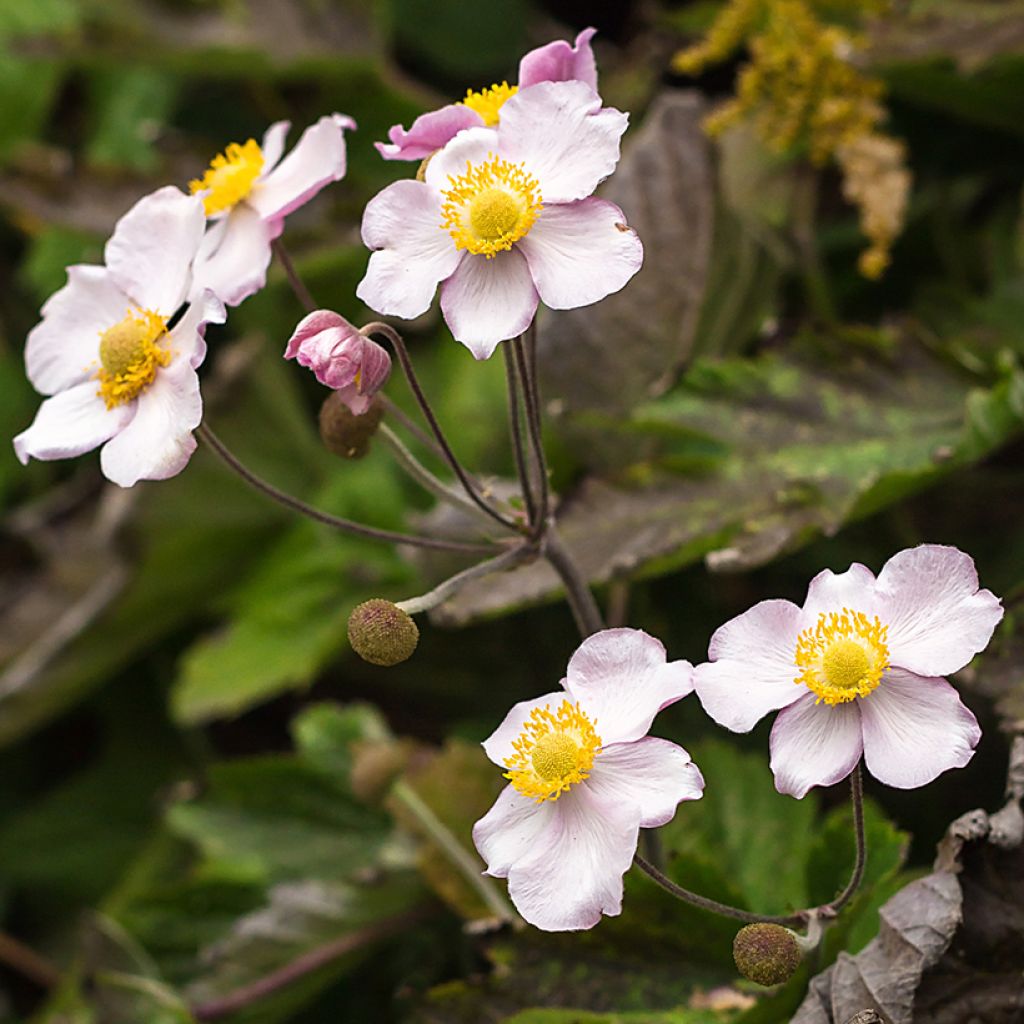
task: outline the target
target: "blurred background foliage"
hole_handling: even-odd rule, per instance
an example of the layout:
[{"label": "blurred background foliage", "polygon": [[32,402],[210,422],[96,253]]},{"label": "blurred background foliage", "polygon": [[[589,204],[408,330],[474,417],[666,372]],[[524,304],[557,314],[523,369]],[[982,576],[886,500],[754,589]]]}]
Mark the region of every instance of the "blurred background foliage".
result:
[{"label": "blurred background foliage", "polygon": [[[860,213],[892,168],[849,192],[849,166],[823,159],[814,144],[825,80],[751,73],[770,2],[514,0],[296,0],[0,0],[0,432],[10,438],[30,421],[38,400],[23,377],[22,341],[70,262],[97,261],[115,220],[146,191],[195,178],[213,154],[285,117],[297,131],[332,109],[355,116],[348,177],[288,220],[287,243],[318,302],[360,322],[354,290],[367,260],[357,230],[365,201],[411,167],[382,161],[371,146],[392,124],[513,74],[524,50],[594,23],[604,100],[633,112],[623,161],[604,193],[623,206],[646,243],[646,267],[625,291],[595,308],[541,317],[540,352],[562,530],[614,619],[660,636],[673,656],[700,661],[715,626],[765,596],[801,600],[809,576],[859,560],[876,569],[894,550],[923,541],[955,544],[975,555],[984,584],[1006,597],[1010,613],[993,650],[959,679],[987,732],[973,764],[917,796],[870,785],[868,886],[831,934],[818,967],[876,934],[878,906],[925,865],[948,820],[965,809],[1000,802],[1009,733],[1024,721],[1021,643],[1024,357],[1024,5],[1016,0],[786,1],[854,42],[849,66],[870,97],[913,178],[884,275],[865,278]],[[551,936],[496,926],[504,892],[459,869],[452,842],[474,859],[468,832],[502,783],[477,746],[513,702],[555,684],[577,640],[552,576],[536,564],[473,584],[438,611],[411,662],[387,671],[358,662],[344,641],[347,612],[367,596],[411,597],[454,566],[333,535],[263,502],[200,450],[180,478],[123,492],[101,480],[96,458],[20,467],[9,446],[0,456],[0,912],[5,930],[47,958],[28,973],[0,966],[0,1019],[45,1024],[386,1021],[540,1024],[688,1024],[785,1021],[801,999],[808,971],[757,1003],[734,981],[730,924],[670,902],[642,878],[628,878],[625,913],[583,936]],[[662,835],[672,877],[705,893],[768,913],[831,898],[853,859],[842,787],[796,802],[774,793],[766,762],[767,728],[724,740],[689,700],[661,714],[655,730],[686,745],[708,777],[708,800],[684,807]],[[213,331],[203,382],[209,421],[259,474],[331,511],[384,526],[473,531],[432,508],[382,449],[346,465],[322,450],[314,425],[322,390],[279,354],[302,311],[275,267],[266,288]],[[432,312],[408,327],[409,347],[464,461],[497,481],[510,475],[500,360],[476,364]],[[308,958],[318,967],[257,1000],[248,987]],[[742,30],[707,61],[675,55],[728,30],[730,16]],[[726,101],[729,124],[711,138],[705,120]],[[798,117],[778,139],[776,102]],[[397,377],[388,393],[409,405]]]}]

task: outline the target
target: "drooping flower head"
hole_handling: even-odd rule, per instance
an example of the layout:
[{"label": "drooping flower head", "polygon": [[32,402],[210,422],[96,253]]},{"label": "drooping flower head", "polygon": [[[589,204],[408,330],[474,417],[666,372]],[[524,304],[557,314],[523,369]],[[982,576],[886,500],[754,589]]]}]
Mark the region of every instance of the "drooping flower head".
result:
[{"label": "drooping flower head", "polygon": [[363,334],[340,315],[328,310],[318,310],[306,316],[297,326],[287,345],[284,355],[286,359],[294,358],[299,364],[312,370],[320,383],[336,391],[354,415],[360,415],[368,409],[374,396],[387,380],[391,367],[391,360],[386,350]]},{"label": "drooping flower head", "polygon": [[483,744],[489,758],[504,769],[509,782],[490,811],[474,827],[473,838],[491,876],[507,878],[512,901],[526,921],[549,932],[593,928],[603,914],[620,914],[624,875],[636,851],[639,828],[660,827],[672,818],[680,801],[700,799],[705,783],[686,751],[671,742],[646,736],[657,712],[687,695],[692,688],[690,663],[681,661],[667,663],[663,644],[640,630],[610,628],[585,639],[570,661],[561,691],[515,705],[500,726]]},{"label": "drooping flower head", "polygon": [[978,722],[943,676],[963,668],[987,644],[1003,613],[1000,602],[989,590],[981,590],[972,558],[953,547],[923,544],[890,557],[877,578],[859,562],[838,576],[826,569],[811,582],[803,608],[784,600],[765,600],[721,627],[710,640],[709,662],[696,667],[693,684],[710,717],[735,732],[749,731],[766,713],[781,708],[770,735],[771,763],[778,791],[800,798],[813,786],[833,784],[849,775],[863,754],[868,771],[883,783],[905,789],[925,785],[946,770],[966,766],[980,737]]},{"label": "drooping flower head", "polygon": [[600,105],[600,99],[585,82],[544,82],[521,90],[504,104],[498,128],[475,127],[461,132],[428,162],[423,180],[403,180],[388,186],[367,205],[362,224],[363,241],[374,252],[356,294],[379,313],[413,319],[427,310],[441,281],[441,310],[452,332],[479,359],[490,357],[499,342],[523,333],[533,319],[539,299],[557,310],[589,305],[622,288],[639,269],[643,254],[642,244],[618,206],[590,195],[614,169],[619,159],[619,139],[627,127],[628,115]]},{"label": "drooping flower head", "polygon": [[190,432],[200,423],[202,408],[196,369],[205,356],[204,325],[224,321],[224,306],[209,291],[198,296],[172,327],[169,323],[191,291],[191,266],[203,236],[205,218],[201,201],[168,186],[141,200],[121,218],[105,248],[105,266],[68,267],[68,283],[43,305],[41,322],[28,335],[25,358],[29,380],[46,396],[31,426],[13,440],[20,461],[71,458],[102,445],[101,466],[106,477],[123,487],[144,479],[164,479],[181,471],[197,444]]},{"label": "drooping flower head", "polygon": [[335,113],[307,128],[291,152],[282,159],[284,141],[290,126],[289,121],[276,122],[266,131],[261,145],[251,138],[243,144],[231,143],[222,154],[217,155],[204,175],[190,183],[191,192],[202,196],[207,216],[214,221],[206,235],[195,267],[195,288],[209,288],[229,306],[235,306],[264,286],[271,255],[271,242],[282,234],[285,216],[313,198],[326,185],[343,177],[346,171],[345,130],[356,128],[352,118]]},{"label": "drooping flower head", "polygon": [[464,100],[421,115],[407,132],[401,125],[394,125],[389,131],[390,144],[375,143],[377,150],[387,160],[422,160],[441,148],[462,129],[481,126],[492,127],[500,121],[502,104],[521,89],[545,81],[581,81],[597,92],[597,77],[596,64],[590,41],[596,32],[592,27],[579,32],[573,46],[560,39],[527,53],[520,62],[518,84],[511,86],[504,82],[479,91],[469,90]]}]

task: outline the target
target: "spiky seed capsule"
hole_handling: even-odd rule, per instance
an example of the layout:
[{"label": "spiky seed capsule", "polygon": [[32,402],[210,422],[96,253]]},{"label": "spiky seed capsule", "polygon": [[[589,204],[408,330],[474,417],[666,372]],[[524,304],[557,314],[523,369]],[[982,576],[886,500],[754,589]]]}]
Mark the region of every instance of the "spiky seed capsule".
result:
[{"label": "spiky seed capsule", "polygon": [[351,646],[363,660],[376,665],[388,667],[399,664],[410,657],[418,644],[419,632],[415,623],[409,615],[392,602],[380,598],[367,601],[357,606],[350,615],[348,622],[348,636]]},{"label": "spiky seed capsule", "polygon": [[802,954],[796,937],[793,932],[777,924],[758,923],[745,926],[735,936],[733,947],[734,960],[739,971],[745,978],[764,986],[780,985],[791,977],[801,962]]},{"label": "spiky seed capsule", "polygon": [[348,459],[360,459],[368,453],[370,441],[380,425],[384,412],[382,404],[375,398],[365,413],[358,415],[352,413],[339,392],[332,392],[322,404],[319,415],[319,429],[321,438],[326,448],[338,456]]}]

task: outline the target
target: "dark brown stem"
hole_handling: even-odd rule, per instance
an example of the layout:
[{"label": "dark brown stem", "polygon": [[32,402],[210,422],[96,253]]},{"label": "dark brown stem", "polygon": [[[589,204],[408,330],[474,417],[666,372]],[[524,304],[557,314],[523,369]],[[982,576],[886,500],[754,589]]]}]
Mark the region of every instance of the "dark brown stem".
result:
[{"label": "dark brown stem", "polygon": [[581,636],[585,639],[589,636],[605,628],[600,610],[586,582],[581,575],[572,556],[562,542],[553,527],[549,525],[545,531],[542,543],[543,554],[558,574],[566,590],[566,596]]},{"label": "dark brown stem", "polygon": [[537,469],[539,494],[537,515],[533,527],[532,535],[539,539],[547,528],[550,498],[547,465],[543,442],[538,388],[535,374],[531,371],[529,358],[522,337],[511,341],[518,371],[521,379],[529,438]]},{"label": "dark brown stem", "polygon": [[441,449],[445,459],[470,498],[487,514],[506,527],[517,532],[521,532],[519,525],[492,506],[482,497],[473,481],[459,462],[445,436],[416,375],[406,347],[400,334],[389,325],[382,322],[374,322],[365,326],[360,330],[366,335],[381,334],[390,341],[410,387]]},{"label": "dark brown stem", "polygon": [[859,761],[850,777],[851,789],[851,798],[856,849],[854,869],[847,885],[837,898],[819,908],[823,916],[834,916],[851,900],[859,888],[863,878],[867,858],[863,805],[863,786],[861,766]]},{"label": "dark brown stem", "polygon": [[276,502],[317,522],[354,536],[396,544],[403,544],[425,548],[461,552],[471,554],[492,554],[498,549],[497,545],[470,544],[423,536],[406,534],[377,528],[325,513],[265,481],[246,467],[214,433],[207,424],[203,423],[195,430],[200,438],[237,474],[251,486]]},{"label": "dark brown stem", "polygon": [[0,931],[0,961],[40,987],[46,989],[52,988],[58,985],[61,979],[60,971],[48,960],[32,949],[6,933]]},{"label": "dark brown stem", "polygon": [[523,444],[522,429],[520,419],[519,389],[517,379],[514,354],[510,346],[504,345],[502,349],[505,363],[510,434],[512,442],[516,468],[527,514],[527,518],[532,534],[537,522],[537,511]]},{"label": "dark brown stem", "polygon": [[215,1021],[229,1016],[273,994],[349,953],[404,931],[413,923],[423,918],[426,912],[423,908],[379,921],[312,950],[280,968],[223,996],[192,1006],[191,1013],[197,1021]]},{"label": "dark brown stem", "polygon": [[272,242],[272,249],[282,268],[294,293],[307,312],[313,312],[319,308],[315,302],[311,294],[296,270],[282,241],[279,237]]}]

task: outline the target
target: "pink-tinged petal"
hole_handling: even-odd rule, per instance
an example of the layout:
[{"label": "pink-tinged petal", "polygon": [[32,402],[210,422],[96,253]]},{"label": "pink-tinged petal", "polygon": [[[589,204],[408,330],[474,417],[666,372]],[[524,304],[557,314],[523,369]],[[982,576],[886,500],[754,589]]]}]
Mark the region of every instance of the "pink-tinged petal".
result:
[{"label": "pink-tinged petal", "polygon": [[787,600],[770,600],[761,602],[723,625],[714,633],[709,646],[710,662],[698,665],[694,671],[694,687],[704,709],[716,722],[735,732],[748,732],[765,714],[793,703],[807,690],[794,684],[799,672],[794,660],[800,621],[800,609]]},{"label": "pink-tinged petal", "polygon": [[548,708],[554,713],[566,698],[566,693],[559,691],[515,704],[498,727],[482,744],[484,751],[492,762],[503,768],[507,767],[506,762],[516,754],[512,743],[519,738],[527,721],[535,709]]},{"label": "pink-tinged petal", "polygon": [[602,748],[596,757],[585,786],[604,802],[615,801],[638,806],[641,814],[640,825],[646,828],[660,827],[672,819],[680,802],[701,799],[704,787],[703,777],[685,749],[665,740],[645,736],[635,742],[614,744]]},{"label": "pink-tinged petal", "polygon": [[272,253],[272,242],[283,230],[283,221],[265,221],[248,204],[240,203],[233,207],[227,216],[211,225],[204,238],[195,264],[192,296],[199,294],[208,288],[229,306],[236,306],[264,287]]},{"label": "pink-tinged petal", "polygon": [[888,669],[876,690],[858,701],[862,716],[865,760],[869,772],[880,781],[895,788],[908,789],[925,785],[947,770],[964,767],[971,759],[982,733],[973,713],[962,703],[956,690],[945,679],[924,677],[899,669]]},{"label": "pink-tinged petal", "polygon": [[467,255],[441,288],[441,310],[454,338],[465,345],[477,360],[489,358],[499,343],[525,333],[536,313],[538,297],[525,257],[514,248],[489,259],[481,255]]},{"label": "pink-tinged petal", "polygon": [[293,149],[279,164],[257,181],[244,203],[255,209],[264,220],[281,219],[310,200],[325,186],[344,177],[346,170],[346,148],[344,131],[356,128],[355,122],[349,117],[335,113],[319,119],[317,123],[306,129]]},{"label": "pink-tinged petal", "polygon": [[574,788],[555,801],[550,826],[542,832],[526,857],[511,866],[508,875],[510,896],[517,909],[527,922],[543,930],[560,931],[587,929],[597,924],[602,914],[614,916],[621,912],[624,872],[629,869],[637,845],[640,814],[635,807],[601,799],[583,785]]},{"label": "pink-tinged petal", "polygon": [[108,479],[122,487],[131,487],[140,480],[161,480],[176,475],[184,468],[196,447],[196,441],[191,433],[203,418],[198,376],[187,358],[181,357],[159,371],[152,385],[134,401],[135,415],[127,426],[104,446],[101,453],[101,468]]},{"label": "pink-tinged petal", "polygon": [[98,393],[96,381],[86,381],[49,398],[42,403],[31,426],[14,438],[13,443],[16,455],[24,465],[31,459],[52,460],[75,457],[96,448],[123,428],[132,419],[133,409],[119,406],[109,411]]},{"label": "pink-tinged petal", "polygon": [[595,28],[586,28],[579,33],[573,45],[561,40],[550,43],[527,53],[520,61],[518,83],[520,88],[546,81],[559,81],[578,80],[585,83],[596,92],[598,85],[596,63],[590,41],[596,33]]},{"label": "pink-tinged petal", "polygon": [[391,369],[391,358],[389,354],[382,346],[367,338],[364,342],[360,375],[357,387],[360,393],[368,398],[372,396],[383,387],[390,375]]},{"label": "pink-tinged petal", "polygon": [[119,220],[105,248],[105,262],[113,281],[129,295],[136,306],[167,316],[173,314],[185,299],[189,290],[191,266],[202,240],[206,221],[202,198],[189,196],[172,186],[166,186],[143,198]]},{"label": "pink-tinged petal", "polygon": [[861,612],[870,617],[878,613],[878,608],[874,590],[875,578],[872,572],[861,563],[853,563],[846,572],[837,574],[828,569],[821,571],[810,583],[801,618],[802,628],[813,627],[818,621],[820,614],[839,613],[845,608]]},{"label": "pink-tinged petal", "polygon": [[68,283],[49,298],[42,308],[42,321],[28,334],[25,357],[28,378],[41,394],[54,394],[94,376],[99,366],[99,342],[102,333],[122,320],[133,302],[112,280],[104,267],[78,265],[67,268]]},{"label": "pink-tinged petal", "polygon": [[817,702],[814,693],[806,692],[798,701],[780,712],[772,729],[770,737],[771,764],[777,791],[801,799],[811,787],[832,785],[851,773],[864,751],[859,700],[833,706]]},{"label": "pink-tinged petal", "polygon": [[356,295],[378,313],[412,319],[422,314],[429,308],[438,284],[454,272],[464,254],[455,246],[448,232],[442,228],[441,201],[438,193],[422,181],[402,180],[392,184],[372,199],[365,209],[362,224],[362,238],[367,247],[373,250],[365,276],[357,287]]},{"label": "pink-tinged petal", "polygon": [[504,879],[514,864],[522,859],[532,850],[546,828],[550,827],[555,813],[556,801],[537,801],[522,795],[509,784],[501,793],[488,813],[473,826],[472,837],[476,847],[487,866],[486,874]]},{"label": "pink-tinged petal", "polygon": [[290,127],[290,121],[282,120],[274,123],[268,128],[264,135],[260,146],[264,161],[260,176],[265,176],[270,173],[280,160],[284,150],[285,141]]},{"label": "pink-tinged petal", "polygon": [[692,692],[692,666],[686,661],[666,662],[666,652],[660,641],[641,630],[624,628],[602,630],[584,640],[569,661],[564,686],[590,718],[603,744],[623,743],[645,737],[657,712]]},{"label": "pink-tinged petal", "polygon": [[424,183],[442,193],[451,186],[451,178],[456,178],[465,174],[468,166],[477,166],[498,155],[499,137],[495,128],[475,127],[462,132],[440,151],[436,153],[427,165],[424,174]]},{"label": "pink-tinged petal", "polygon": [[887,639],[891,663],[921,675],[939,676],[959,670],[987,645],[1003,614],[1000,600],[987,590],[980,590],[976,568],[970,556],[952,547],[937,545],[922,545],[898,553],[887,562],[878,577],[875,591],[884,609],[884,621],[888,623]]},{"label": "pink-tinged petal", "polygon": [[298,363],[312,370],[320,383],[335,390],[347,387],[355,382],[360,371],[362,351],[364,343],[362,336],[348,334],[342,329],[330,327],[302,346],[297,356]]},{"label": "pink-tinged petal", "polygon": [[643,246],[635,231],[627,225],[622,210],[613,203],[591,197],[572,203],[546,206],[526,236],[518,242],[518,247],[526,257],[541,300],[553,309],[571,309],[594,303],[619,290],[637,273],[643,263]]},{"label": "pink-tinged petal", "polygon": [[544,204],[564,203],[590,196],[599,183],[614,171],[620,155],[620,139],[628,124],[628,116],[612,108],[602,108],[600,99],[591,87],[581,82],[544,82],[522,89],[502,106],[498,131],[501,156],[515,163],[523,162],[527,171],[538,180]]},{"label": "pink-tinged petal", "polygon": [[331,310],[317,310],[310,313],[301,320],[296,327],[286,346],[284,358],[288,359],[296,357],[305,343],[313,339],[324,330],[337,329],[347,336],[353,336],[359,333],[357,328],[352,325],[342,316]]},{"label": "pink-tinged petal", "polygon": [[202,294],[193,300],[187,310],[168,335],[167,346],[173,352],[175,360],[184,359],[194,369],[201,365],[206,356],[205,327],[211,323],[223,323],[226,318],[226,310],[223,302],[210,290],[205,290]]},{"label": "pink-tinged petal", "polygon": [[388,132],[390,143],[378,142],[374,144],[383,158],[389,160],[422,160],[446,145],[459,131],[481,125],[482,121],[478,113],[458,102],[424,114],[416,118],[408,132],[400,125],[394,125]]}]

